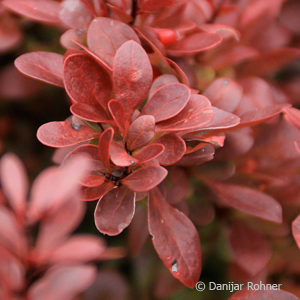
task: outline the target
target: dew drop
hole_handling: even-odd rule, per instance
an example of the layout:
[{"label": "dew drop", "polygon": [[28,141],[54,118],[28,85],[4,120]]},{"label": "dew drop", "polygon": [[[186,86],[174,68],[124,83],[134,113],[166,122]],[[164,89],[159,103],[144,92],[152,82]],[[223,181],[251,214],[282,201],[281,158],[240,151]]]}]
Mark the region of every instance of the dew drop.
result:
[{"label": "dew drop", "polygon": [[77,131],[80,130],[81,126],[80,124],[76,123],[72,123],[71,125],[73,129]]},{"label": "dew drop", "polygon": [[229,81],[227,80],[223,80],[223,84],[222,82],[223,86],[225,86],[229,84]]},{"label": "dew drop", "polygon": [[172,263],[171,271],[174,273],[178,272],[178,266],[176,258]]},{"label": "dew drop", "polygon": [[130,162],[133,166],[135,163],[135,161],[131,160]]}]

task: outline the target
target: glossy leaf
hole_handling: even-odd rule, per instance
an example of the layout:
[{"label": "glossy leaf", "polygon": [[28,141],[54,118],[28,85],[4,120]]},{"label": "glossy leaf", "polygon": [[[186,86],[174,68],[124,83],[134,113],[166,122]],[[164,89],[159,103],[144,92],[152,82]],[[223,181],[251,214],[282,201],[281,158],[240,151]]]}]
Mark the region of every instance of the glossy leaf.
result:
[{"label": "glossy leaf", "polygon": [[139,44],[133,41],[126,42],[118,49],[114,58],[113,67],[113,79],[115,95],[116,98],[121,101],[126,109],[127,114],[129,115],[143,102],[145,97],[146,97],[152,83],[152,79],[153,75],[151,63],[144,49]]},{"label": "glossy leaf", "polygon": [[110,235],[112,236],[120,234],[130,223],[133,217],[135,208],[135,193],[129,190],[125,186],[121,186],[112,190],[100,199],[96,207],[94,216],[95,218],[95,223],[97,228],[101,233]]},{"label": "glossy leaf", "polygon": [[58,14],[60,9],[60,5],[58,2],[51,0],[6,0],[1,2],[5,7],[19,14],[34,20],[44,22],[51,23],[55,23],[59,24],[61,22],[58,18]]},{"label": "glossy leaf", "polygon": [[69,263],[67,262],[77,263],[86,262],[95,260],[100,259],[102,254],[105,250],[105,245],[103,241],[91,235],[81,235],[77,234],[76,236],[70,238],[63,243],[54,250],[49,258],[49,262],[53,263]]},{"label": "glossy leaf", "polygon": [[278,300],[299,300],[299,298],[292,294],[283,290],[258,290],[244,289],[237,292],[231,296],[228,300],[263,300],[267,299]]},{"label": "glossy leaf", "polygon": [[79,129],[74,129],[70,123],[65,121],[61,122],[51,122],[44,124],[40,126],[37,132],[37,137],[40,142],[48,146],[60,148],[61,147],[65,147],[75,145],[81,142],[91,140],[97,137],[99,133],[89,127],[81,124]]},{"label": "glossy leaf", "polygon": [[36,300],[40,299],[49,300],[63,299],[67,300],[71,300],[80,293],[89,287],[92,283],[96,276],[96,270],[93,266],[75,265],[58,266],[49,270],[42,279],[35,282],[30,288],[28,294],[28,300]]},{"label": "glossy leaf", "polygon": [[104,176],[100,176],[100,173],[99,175],[94,174],[90,174],[83,178],[80,182],[82,186],[87,187],[95,187],[99,186],[103,184],[105,180]]},{"label": "glossy leaf", "polygon": [[105,167],[106,169],[110,169],[110,149],[114,134],[114,130],[112,128],[108,128],[100,135],[99,140],[99,156],[101,161]]},{"label": "glossy leaf", "polygon": [[142,164],[150,161],[158,157],[163,153],[165,149],[164,145],[163,145],[159,143],[154,143],[144,147],[132,155],[139,161],[139,164]]},{"label": "glossy leaf", "polygon": [[210,181],[208,184],[220,198],[222,202],[226,205],[237,209],[245,213],[270,221],[277,223],[282,223],[282,209],[279,203],[274,199],[270,196],[266,194],[256,190],[243,186],[232,184],[227,184],[218,182],[214,182]]},{"label": "glossy leaf", "polygon": [[201,95],[192,94],[190,100],[183,110],[179,114],[172,118],[168,120],[160,122],[156,126],[156,132],[173,131],[180,131],[189,130],[197,128],[201,128],[203,126],[207,124],[212,120],[213,116],[213,111],[210,104],[209,100],[205,97]]},{"label": "glossy leaf", "polygon": [[8,201],[10,205],[16,213],[17,215],[21,216],[24,214],[26,206],[26,200],[28,189],[28,183],[25,171],[23,165],[19,159],[15,155],[11,154],[7,154],[1,158],[0,169],[1,185],[3,190],[7,197]]},{"label": "glossy leaf", "polygon": [[114,57],[117,50],[122,44],[129,40],[132,40],[139,43],[139,39],[136,34],[131,27],[117,20],[109,19],[111,18],[98,17],[93,20],[90,25],[88,29],[87,35],[87,39],[88,47],[108,65],[108,66],[112,66]]},{"label": "glossy leaf", "polygon": [[111,145],[110,152],[110,156],[112,161],[116,166],[127,167],[135,164],[136,162],[137,164],[137,159],[131,156],[126,150],[123,143],[121,142],[113,142]]},{"label": "glossy leaf", "polygon": [[64,62],[64,79],[65,89],[73,102],[85,103],[90,105],[93,107],[100,105],[104,111],[107,109],[107,104],[110,98],[111,90],[112,88],[110,78],[107,72],[102,68],[89,56],[83,53],[75,53],[67,56]]},{"label": "glossy leaf", "polygon": [[145,192],[149,191],[155,187],[163,181],[167,175],[167,170],[162,167],[158,166],[146,166],[144,167],[139,169],[135,171],[126,177],[120,182],[125,185],[130,189],[136,192]]},{"label": "glossy leaf", "polygon": [[186,149],[186,145],[184,141],[181,137],[174,133],[168,133],[159,138],[156,142],[161,144],[164,145],[165,149],[164,151],[158,158],[159,163],[166,166],[175,164],[177,162],[182,158],[185,153]]},{"label": "glossy leaf", "polygon": [[169,46],[168,45],[167,51],[169,55],[174,56],[190,55],[211,49],[215,47],[222,42],[222,38],[220,35],[211,33],[203,32],[201,33],[195,33],[185,37]]},{"label": "glossy leaf", "polygon": [[127,142],[127,147],[129,150],[133,150],[141,147],[145,145],[151,141],[154,136],[155,120],[153,116],[149,115],[143,115],[134,120],[130,126],[128,132],[127,139],[126,144]]},{"label": "glossy leaf", "polygon": [[229,237],[229,243],[233,258],[236,263],[250,274],[255,275],[265,268],[267,264],[271,257],[271,251],[270,247],[268,243],[260,233],[240,222],[238,223],[234,223],[231,229]]},{"label": "glossy leaf", "polygon": [[147,102],[143,108],[142,113],[146,115],[150,115],[154,116],[156,122],[164,121],[173,117],[177,115],[187,104],[190,98],[191,94],[190,89],[184,85],[179,83],[173,83],[164,85],[160,88],[156,90]]},{"label": "glossy leaf", "polygon": [[38,80],[61,87],[63,87],[63,56],[59,54],[48,52],[43,52],[33,52],[24,54],[18,57],[15,61],[15,65],[18,70],[25,75]]},{"label": "glossy leaf", "polygon": [[155,189],[150,192],[148,212],[149,231],[152,236],[152,242],[159,256],[173,276],[179,280],[188,287],[193,288],[198,280],[201,272],[201,250],[199,237],[196,229],[192,223],[185,214],[174,208],[166,201],[158,189]]}]

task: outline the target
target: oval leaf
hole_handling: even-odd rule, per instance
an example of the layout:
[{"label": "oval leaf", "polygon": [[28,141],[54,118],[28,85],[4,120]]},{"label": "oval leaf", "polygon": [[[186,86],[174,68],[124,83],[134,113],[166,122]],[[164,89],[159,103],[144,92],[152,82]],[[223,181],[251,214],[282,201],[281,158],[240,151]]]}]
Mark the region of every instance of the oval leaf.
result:
[{"label": "oval leaf", "polygon": [[60,148],[61,147],[66,147],[78,144],[78,143],[94,139],[100,134],[89,127],[81,124],[79,129],[75,128],[75,130],[70,123],[65,121],[61,122],[50,122],[40,126],[37,132],[37,137],[40,142],[47,146]]},{"label": "oval leaf", "polygon": [[300,250],[300,215],[298,215],[296,219],[293,221],[292,226],[292,233],[295,240]]},{"label": "oval leaf", "polygon": [[207,124],[212,120],[213,116],[213,110],[211,109],[211,105],[209,101],[205,96],[193,94],[190,99],[188,103],[181,112],[174,117],[168,120],[161,122],[156,125],[156,132],[173,131],[181,131],[201,128],[202,127]]},{"label": "oval leaf", "polygon": [[64,64],[64,83],[66,91],[73,102],[85,103],[95,107],[98,103],[105,111],[107,108],[107,104],[110,98],[112,88],[110,78],[106,71],[102,68],[90,57],[84,53],[75,53],[66,57]]},{"label": "oval leaf", "polygon": [[114,134],[114,132],[113,128],[108,128],[100,135],[99,140],[99,156],[101,161],[105,167],[106,169],[110,169],[110,149]]},{"label": "oval leaf", "polygon": [[25,170],[22,163],[17,156],[11,154],[7,154],[1,159],[0,170],[1,182],[2,188],[8,199],[8,201],[18,216],[22,216],[25,211],[26,205],[26,200],[28,188],[28,183]]},{"label": "oval leaf", "polygon": [[165,149],[164,151],[158,158],[159,163],[166,166],[175,164],[177,162],[182,158],[185,153],[186,149],[186,145],[184,141],[181,137],[174,133],[168,133],[170,134],[166,134],[159,138],[156,142],[161,144],[164,145]]},{"label": "oval leaf", "polygon": [[130,115],[144,100],[151,86],[153,74],[150,61],[144,49],[139,44],[134,41],[129,41],[125,43],[118,49],[114,58],[113,67],[113,79],[115,94],[116,98],[121,101],[126,109],[128,115]]},{"label": "oval leaf", "polygon": [[251,275],[253,276],[257,274],[266,267],[267,264],[271,257],[271,251],[270,247],[268,243],[260,233],[240,222],[234,224],[231,228],[229,239],[229,243],[233,257],[235,263],[236,263]]},{"label": "oval leaf", "polygon": [[136,192],[146,192],[154,188],[155,187],[163,181],[167,175],[167,170],[162,167],[158,166],[147,166],[137,170],[128,176],[124,178],[121,182],[125,185],[130,189]]},{"label": "oval leaf", "polygon": [[267,220],[277,223],[282,223],[282,209],[279,203],[274,199],[270,196],[266,194],[256,190],[243,186],[232,184],[227,184],[218,182],[206,181],[209,185],[218,196],[223,203],[228,206],[233,207],[245,213]]},{"label": "oval leaf", "polygon": [[80,293],[87,289],[92,283],[96,276],[96,268],[91,266],[77,265],[72,265],[68,266],[57,266],[51,269],[39,280],[32,285],[29,290],[28,295],[28,299],[33,300],[45,299],[50,300],[60,299],[71,300]]},{"label": "oval leaf", "polygon": [[207,33],[203,32],[201,33],[195,33],[188,36],[172,44],[172,45],[168,46],[167,51],[169,55],[174,56],[190,55],[211,49],[215,47],[221,43],[222,39],[220,35],[212,33]]},{"label": "oval leaf", "polygon": [[152,144],[151,144],[144,147],[139,151],[138,152],[133,154],[135,158],[139,161],[139,164],[142,164],[150,161],[156,158],[162,154],[164,152],[165,148],[162,144],[156,143]]},{"label": "oval leaf", "polygon": [[110,156],[112,161],[116,166],[127,167],[132,165],[136,163],[137,161],[135,158],[128,154],[126,150],[125,149],[124,144],[120,142],[113,142],[111,145],[110,152]]},{"label": "oval leaf", "polygon": [[1,2],[5,7],[19,14],[34,20],[44,22],[51,23],[55,23],[59,24],[60,22],[58,16],[60,9],[60,3],[55,1],[49,0],[5,0]]},{"label": "oval leaf", "polygon": [[133,217],[135,208],[135,193],[129,190],[124,186],[114,189],[100,199],[96,207],[94,216],[97,229],[102,233],[112,236],[120,234],[130,223]]},{"label": "oval leaf", "polygon": [[129,40],[135,41],[139,44],[139,39],[133,29],[129,26],[117,20],[114,20],[110,18],[98,17],[93,20],[90,25],[88,29],[87,35],[87,39],[88,47],[98,56],[109,66],[112,66],[115,53],[120,46],[124,43]]},{"label": "oval leaf", "polygon": [[15,65],[18,70],[22,73],[32,78],[51,84],[61,87],[64,87],[63,80],[63,56],[59,54],[48,52],[30,52],[32,53],[27,53],[20,56],[15,60]]},{"label": "oval leaf", "polygon": [[190,89],[186,86],[182,84],[178,83],[173,83],[164,85],[160,88],[156,90],[156,91],[152,96],[147,102],[143,108],[142,113],[148,115],[154,115],[156,122],[164,121],[173,117],[179,113],[187,104],[191,95]]},{"label": "oval leaf", "polygon": [[155,121],[154,117],[149,115],[145,115],[140,117],[139,117],[135,120],[132,123],[129,128],[127,138],[127,147],[129,150],[133,150],[139,148],[143,146],[152,140],[153,136],[154,138]]},{"label": "oval leaf", "polygon": [[152,236],[152,242],[159,256],[173,276],[179,280],[188,287],[193,288],[198,280],[201,272],[201,251],[200,240],[196,229],[186,215],[173,207],[166,201],[158,189],[156,188],[150,192],[148,206],[148,220],[149,231]]}]

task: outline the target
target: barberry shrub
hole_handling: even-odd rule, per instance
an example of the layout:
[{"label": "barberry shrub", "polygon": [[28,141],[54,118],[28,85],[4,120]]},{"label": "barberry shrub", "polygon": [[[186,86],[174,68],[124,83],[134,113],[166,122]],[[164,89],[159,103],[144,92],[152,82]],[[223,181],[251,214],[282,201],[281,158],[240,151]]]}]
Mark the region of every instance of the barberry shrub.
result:
[{"label": "barberry shrub", "polygon": [[[229,277],[238,282],[266,282],[280,276],[283,269],[296,279],[299,269],[291,267],[291,260],[299,254],[299,212],[293,208],[299,206],[299,152],[300,134],[299,89],[291,89],[300,76],[284,78],[290,64],[300,56],[299,43],[299,23],[295,14],[300,8],[295,1],[271,1],[247,0],[242,2],[210,0],[189,1],[153,0],[62,0],[2,0],[5,9],[31,20],[56,27],[62,33],[59,41],[66,50],[64,54],[45,51],[35,51],[23,54],[15,60],[15,67],[26,76],[64,89],[69,100],[71,115],[64,120],[52,121],[41,125],[37,131],[37,138],[43,145],[57,148],[53,160],[62,167],[53,167],[46,177],[47,184],[57,186],[55,193],[47,187],[47,197],[39,194],[31,199],[28,210],[20,193],[16,195],[10,179],[9,165],[17,166],[16,158],[3,158],[2,171],[3,192],[9,200],[5,205],[11,207],[23,227],[47,220],[47,214],[59,210],[61,214],[67,213],[72,201],[59,201],[73,198],[88,202],[97,200],[94,212],[94,223],[100,233],[111,236],[119,235],[128,227],[128,239],[132,254],[139,254],[149,232],[155,250],[169,272],[185,286],[193,289],[201,276],[202,266],[216,244],[210,241],[201,249],[198,229],[215,223],[219,234],[224,236],[230,254],[227,258]],[[79,245],[85,249],[74,252],[74,261],[81,264],[97,259],[114,258],[94,243],[94,238],[79,237],[56,246],[54,252],[50,251],[53,244],[47,240],[49,252],[40,255],[53,264],[61,246],[61,260],[73,260],[67,249]],[[14,288],[9,281],[2,290],[6,293],[28,293],[30,298],[56,288],[52,280],[57,276],[71,280],[69,273],[74,271],[57,270],[39,273],[42,283],[32,284],[31,279],[24,289],[22,284]],[[287,291],[251,291],[243,288],[229,299],[299,299]],[[74,287],[65,284],[66,291],[56,297],[72,298],[85,289],[94,277],[94,271],[80,265],[77,273],[90,272],[81,285]],[[16,46],[18,36],[14,30],[14,38],[3,37],[6,43],[3,48]],[[284,288],[298,295],[294,283],[287,280]],[[288,249],[290,227],[296,243]],[[292,252],[283,262],[278,255],[280,251]],[[24,190],[24,180],[20,179],[17,183],[16,191]],[[35,257],[30,254],[28,260],[39,259],[39,252],[33,246]],[[156,288],[156,296],[163,298],[169,296]],[[12,252],[17,245],[4,244]],[[52,226],[59,226],[55,218]],[[210,230],[211,238],[216,233]],[[24,233],[18,233],[23,240]]]}]

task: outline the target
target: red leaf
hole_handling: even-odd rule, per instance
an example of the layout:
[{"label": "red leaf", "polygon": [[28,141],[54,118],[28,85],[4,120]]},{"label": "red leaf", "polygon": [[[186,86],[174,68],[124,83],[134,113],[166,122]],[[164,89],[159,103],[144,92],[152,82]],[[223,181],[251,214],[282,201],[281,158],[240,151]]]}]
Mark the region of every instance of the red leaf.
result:
[{"label": "red leaf", "polygon": [[189,154],[183,156],[183,157],[177,164],[177,165],[182,166],[191,166],[200,165],[213,159],[214,157],[215,151],[214,147],[209,144],[204,144],[203,142],[203,147],[196,151]]},{"label": "red leaf", "polygon": [[177,115],[181,111],[182,111],[187,104],[190,98],[191,92],[189,88],[182,84],[178,83],[172,83],[163,86],[155,91],[143,108],[142,113],[148,115],[152,115],[155,117],[155,121],[158,122],[166,120],[171,118]]},{"label": "red leaf", "polygon": [[282,223],[282,209],[279,203],[274,199],[270,196],[266,194],[256,190],[243,186],[232,184],[228,184],[217,182],[208,181],[208,184],[218,196],[223,203],[228,206],[233,207],[245,213],[267,220],[277,223]]},{"label": "red leaf", "polygon": [[133,219],[128,229],[128,241],[130,249],[130,250],[133,256],[137,255],[143,246],[148,236],[147,215],[146,207],[142,205],[138,205],[135,210],[135,214]]},{"label": "red leaf", "polygon": [[271,251],[270,247],[268,243],[260,233],[240,222],[234,224],[231,228],[229,239],[231,251],[233,256],[233,260],[246,271],[253,276],[257,274],[266,267],[267,264],[271,257]]},{"label": "red leaf", "polygon": [[105,168],[109,170],[110,168],[110,149],[114,134],[114,132],[113,128],[108,128],[100,135],[99,140],[99,156],[101,161],[105,167]]},{"label": "red leaf", "polygon": [[22,73],[32,78],[51,84],[61,87],[64,87],[63,80],[63,56],[59,54],[48,52],[30,52],[32,53],[27,53],[20,56],[15,60],[15,65],[18,70]]},{"label": "red leaf", "polygon": [[51,269],[40,279],[33,284],[30,288],[28,292],[28,299],[33,300],[38,300],[42,299],[47,300],[61,299],[70,300],[85,290],[91,285],[94,280],[96,276],[96,268],[91,266],[79,265],[67,265],[65,266],[57,266]]},{"label": "red leaf", "polygon": [[201,270],[201,250],[199,237],[196,229],[192,223],[185,214],[174,208],[166,201],[158,189],[155,189],[150,192],[148,213],[149,231],[152,236],[152,241],[159,256],[174,277],[190,288],[194,287],[199,278]]},{"label": "red leaf", "polygon": [[18,222],[13,213],[3,206],[0,206],[0,240],[1,246],[8,249],[19,257],[26,255],[27,250],[27,246],[24,232],[22,232]]},{"label": "red leaf", "polygon": [[[17,22],[14,22],[14,20],[6,15],[1,18],[0,25],[1,30],[0,31],[0,52],[1,54],[6,52],[12,50],[18,46],[22,40],[22,33],[18,26]],[[2,20],[3,17],[3,22]]]},{"label": "red leaf", "polygon": [[300,110],[292,107],[289,107],[284,110],[286,119],[291,125],[300,130]]},{"label": "red leaf", "polygon": [[129,190],[124,186],[122,186],[114,189],[100,199],[96,207],[94,216],[97,229],[102,233],[112,236],[120,234],[130,223],[133,217],[135,208],[135,193]]},{"label": "red leaf", "polygon": [[110,153],[111,159],[113,163],[117,166],[126,167],[130,166],[136,163],[137,163],[137,159],[128,154],[126,150],[125,149],[124,144],[121,142],[114,142],[111,144]]},{"label": "red leaf", "polygon": [[143,164],[152,160],[156,158],[162,154],[164,152],[165,148],[162,144],[158,143],[154,143],[144,147],[140,150],[133,154],[133,156],[137,159],[139,164]]},{"label": "red leaf", "polygon": [[88,29],[87,35],[87,39],[88,47],[108,65],[112,66],[114,57],[117,50],[122,44],[129,40],[135,41],[139,43],[139,39],[136,34],[131,27],[119,21],[110,18],[98,17],[93,20],[90,25]]},{"label": "red leaf", "polygon": [[151,63],[144,49],[139,44],[133,41],[126,42],[118,49],[114,58],[113,67],[113,78],[115,94],[116,98],[121,101],[126,109],[127,115],[130,115],[145,99],[152,83],[152,79],[153,75]]},{"label": "red leaf", "polygon": [[53,264],[60,263],[79,263],[91,261],[95,260],[99,260],[101,258],[101,254],[105,251],[105,246],[104,242],[100,239],[92,235],[80,235],[78,234],[68,239],[56,248],[49,257],[49,262]]},{"label": "red leaf", "polygon": [[239,69],[242,74],[247,74],[248,77],[252,75],[259,76],[268,75],[276,72],[280,70],[284,66],[294,60],[300,56],[300,50],[295,48],[280,48],[273,50],[265,51],[261,54],[250,59],[242,64]]},{"label": "red leaf", "polygon": [[156,125],[156,132],[173,131],[181,131],[201,128],[202,127],[207,124],[212,120],[213,116],[213,111],[210,104],[209,100],[204,96],[200,95],[192,94],[190,100],[183,110],[177,115],[171,119],[161,122]]},{"label": "red leaf", "polygon": [[165,149],[164,151],[158,158],[159,163],[166,166],[175,164],[177,162],[182,158],[185,153],[186,149],[186,145],[184,141],[181,137],[174,133],[168,133],[170,134],[166,134],[159,138],[156,142],[161,144],[164,145]]},{"label": "red leaf", "polygon": [[80,30],[86,30],[93,17],[90,11],[83,1],[79,0],[64,0],[61,4],[61,8],[59,13],[59,17],[62,22],[68,26],[75,29]]},{"label": "red leaf", "polygon": [[69,54],[64,61],[64,83],[67,92],[73,102],[85,103],[90,105],[93,107],[100,105],[105,111],[107,108],[107,104],[110,98],[112,88],[110,78],[106,71],[101,67],[90,57],[84,53],[79,53]]},{"label": "red leaf", "polygon": [[228,300],[263,300],[267,299],[272,300],[299,300],[299,298],[292,294],[283,290],[277,289],[279,290],[251,290],[251,288],[247,289],[248,288],[241,290],[232,295]]},{"label": "red leaf", "polygon": [[37,137],[40,142],[48,146],[60,148],[61,147],[65,147],[75,145],[81,142],[91,140],[97,137],[99,133],[89,127],[84,125],[80,125],[80,127],[77,131],[77,128],[73,129],[72,124],[63,120],[62,122],[51,122],[44,124],[40,126],[37,132]]},{"label": "red leaf", "polygon": [[97,200],[102,197],[106,194],[114,187],[114,183],[111,181],[109,181],[97,187],[85,187],[82,189],[83,201],[92,201]]},{"label": "red leaf", "polygon": [[165,74],[156,78],[153,82],[151,88],[149,92],[149,100],[157,90],[161,87],[165,85],[173,83],[177,83],[179,82],[177,78],[173,75],[169,74]]},{"label": "red leaf", "polygon": [[81,183],[82,186],[87,187],[95,187],[99,186],[104,183],[105,179],[104,177],[99,175],[93,174],[89,174],[89,175],[82,179],[80,183]]},{"label": "red leaf", "polygon": [[141,147],[145,145],[151,141],[154,136],[155,120],[153,116],[149,115],[139,116],[136,120],[135,119],[132,123],[129,128],[127,138],[127,147],[129,150],[133,150]]},{"label": "red leaf", "polygon": [[298,215],[294,221],[292,223],[292,233],[297,245],[299,248],[300,250],[300,215]]},{"label": "red leaf", "polygon": [[243,91],[242,87],[233,80],[229,78],[218,78],[211,84],[207,87],[203,94],[210,100],[212,105],[229,112],[234,112],[241,100],[243,95]]},{"label": "red leaf", "polygon": [[71,107],[70,109],[71,113],[81,119],[93,122],[105,123],[109,123],[111,121],[102,107],[97,105],[91,105],[83,103],[74,103]]},{"label": "red leaf", "polygon": [[145,11],[154,11],[165,8],[165,7],[174,5],[174,1],[172,0],[163,0],[159,1],[155,0],[139,0],[139,6],[140,10]]},{"label": "red leaf", "polygon": [[202,132],[204,130],[218,130],[231,128],[236,126],[240,124],[240,118],[234,114],[231,113],[221,109],[215,108],[217,107],[212,107],[212,109],[214,113],[212,121],[202,128],[201,127]]},{"label": "red leaf", "polygon": [[90,166],[88,158],[83,156],[76,156],[66,162],[61,168],[57,167],[51,167],[42,172],[34,182],[31,193],[31,199],[27,217],[31,223],[33,223],[41,218],[46,214],[51,212],[61,206],[65,201],[69,201],[69,197],[78,197],[79,193],[80,182],[88,173]]},{"label": "red leaf", "polygon": [[76,198],[72,197],[51,214],[43,218],[40,226],[35,248],[35,257],[36,261],[40,262],[47,261],[51,255],[52,251],[58,246],[66,239],[66,236],[70,234],[75,228],[79,224],[83,217],[85,209],[84,208],[83,202]]},{"label": "red leaf", "polygon": [[189,55],[205,51],[213,48],[220,44],[222,40],[222,38],[220,35],[211,33],[202,32],[200,33],[194,33],[190,35],[185,37],[169,46],[168,46],[167,50],[168,54],[172,56],[176,56]]},{"label": "red leaf", "polygon": [[112,117],[115,123],[119,129],[123,134],[125,137],[127,134],[127,133],[129,125],[129,121],[125,119],[125,114],[124,107],[120,101],[113,99],[111,99],[108,104],[108,107]]},{"label": "red leaf", "polygon": [[252,126],[259,123],[264,122],[280,114],[287,106],[287,104],[274,104],[274,105],[261,108],[258,108],[254,110],[249,111],[239,115],[239,116],[241,120],[239,126],[238,124],[238,128],[248,126]]},{"label": "red leaf", "polygon": [[123,179],[121,182],[125,185],[130,189],[136,192],[145,192],[149,191],[155,187],[163,181],[167,175],[167,170],[162,167],[158,166],[146,166],[144,167],[139,169],[135,171],[131,174]]},{"label": "red leaf", "polygon": [[26,208],[26,202],[28,187],[28,183],[25,171],[22,162],[15,155],[11,154],[7,154],[2,157],[0,166],[1,184],[3,190],[7,197],[11,207],[12,207],[18,216],[23,216]]},{"label": "red leaf", "polygon": [[58,18],[58,14],[60,9],[60,3],[50,0],[5,0],[1,2],[5,7],[19,14],[34,20],[44,22],[51,23],[55,23],[59,24],[61,22]]}]

